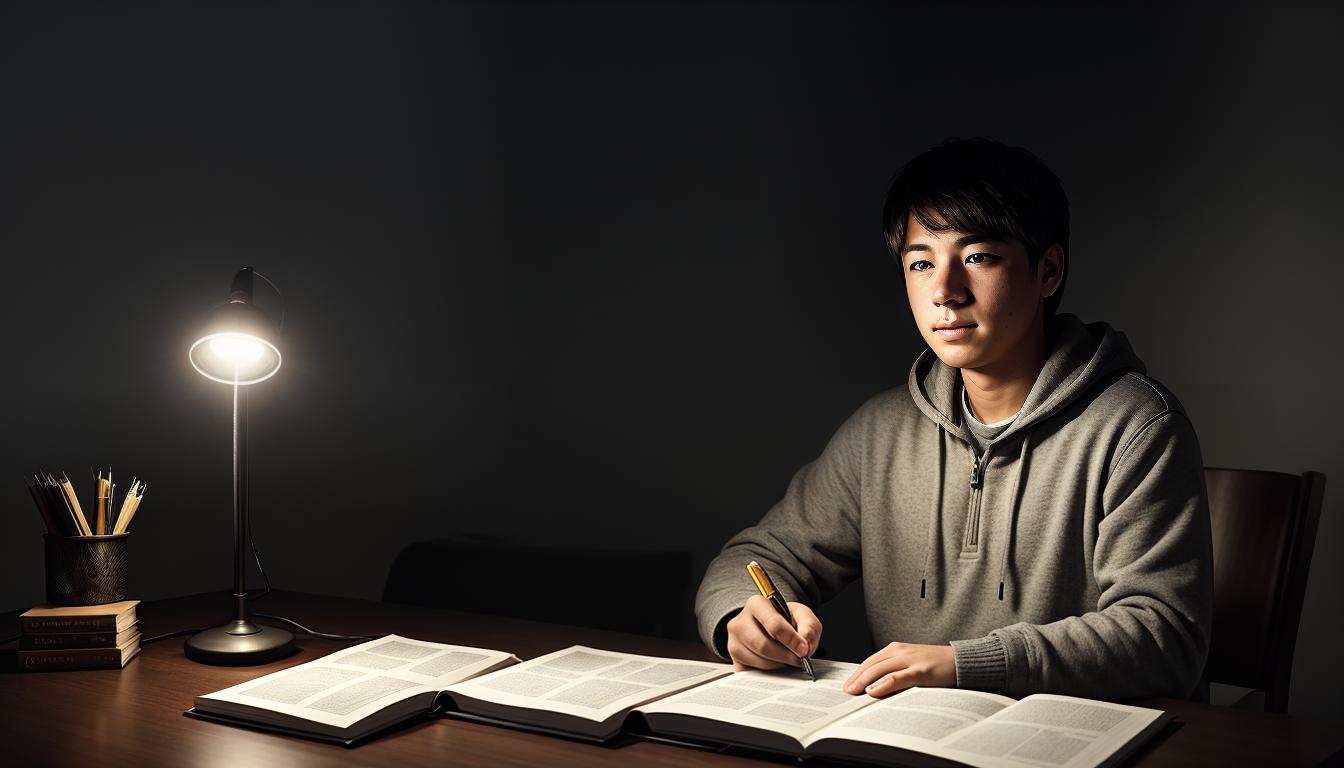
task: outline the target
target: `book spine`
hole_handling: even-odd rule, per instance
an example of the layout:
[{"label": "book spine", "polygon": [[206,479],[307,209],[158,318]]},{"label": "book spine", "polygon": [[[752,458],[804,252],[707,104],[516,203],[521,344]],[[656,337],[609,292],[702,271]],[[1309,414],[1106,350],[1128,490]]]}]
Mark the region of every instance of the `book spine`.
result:
[{"label": "book spine", "polygon": [[114,632],[103,633],[88,633],[72,634],[68,633],[52,634],[26,634],[21,637],[20,650],[67,649],[116,648],[118,635]]},{"label": "book spine", "polygon": [[19,651],[18,655],[21,669],[27,671],[121,668],[122,664],[121,651],[115,648],[94,652],[68,653],[61,651]]},{"label": "book spine", "polygon": [[82,616],[80,617],[25,617],[21,619],[21,632],[25,634],[36,633],[71,633],[103,631],[116,629],[116,616]]}]

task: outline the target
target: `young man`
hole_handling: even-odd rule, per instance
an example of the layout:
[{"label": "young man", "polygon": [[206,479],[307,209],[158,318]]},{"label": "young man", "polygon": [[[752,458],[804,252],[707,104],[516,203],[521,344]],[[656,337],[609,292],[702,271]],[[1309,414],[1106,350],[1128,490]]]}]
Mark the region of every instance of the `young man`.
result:
[{"label": "young man", "polygon": [[[1057,177],[1029,152],[984,139],[948,141],[909,162],[893,183],[883,212],[887,240],[901,269],[914,321],[929,347],[916,359],[906,385],[874,396],[843,424],[818,459],[798,471],[782,500],[756,525],[733,537],[710,565],[696,599],[701,638],[739,668],[793,665],[817,650],[823,628],[812,609],[861,575],[870,630],[878,647],[845,684],[847,692],[882,697],[912,686],[958,686],[1022,695],[1050,692],[1100,698],[1189,695],[1197,688],[1207,654],[1212,612],[1212,551],[1201,455],[1194,429],[1174,395],[1148,376],[1122,332],[1066,314],[1055,316],[1068,268],[1068,202]],[[743,566],[759,560],[789,602],[796,631],[757,594]]]}]

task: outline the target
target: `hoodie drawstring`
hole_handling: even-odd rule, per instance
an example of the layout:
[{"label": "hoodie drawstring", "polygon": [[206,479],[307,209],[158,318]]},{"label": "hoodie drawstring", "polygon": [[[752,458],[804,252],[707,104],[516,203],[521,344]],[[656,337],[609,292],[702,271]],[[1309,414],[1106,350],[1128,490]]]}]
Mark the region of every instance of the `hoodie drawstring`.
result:
[{"label": "hoodie drawstring", "polygon": [[929,563],[934,550],[940,521],[944,490],[946,449],[946,430],[939,424],[939,442],[937,462],[936,490],[929,520],[929,529],[926,553],[921,576],[920,598],[924,599],[926,595],[926,582]]},{"label": "hoodie drawstring", "polygon": [[[1005,519],[997,596],[1000,601],[1004,599],[1007,570],[1012,544],[1012,535],[1019,505],[1022,486],[1022,478],[1025,473],[1030,449],[1031,431],[1023,435],[1011,493],[1009,497],[1009,509]],[[927,579],[930,561],[937,542],[944,495],[946,449],[946,432],[940,424],[936,484],[936,490],[930,516],[928,537],[920,587],[920,598],[925,600],[927,593]]]},{"label": "hoodie drawstring", "polygon": [[1005,521],[998,589],[998,598],[1001,602],[1004,598],[1004,588],[1015,520],[1020,500],[1019,495],[1021,488],[1021,482],[1027,462],[1031,432],[1027,431],[1023,436],[1018,464],[1016,470],[1012,493],[1009,499],[1010,509]]}]

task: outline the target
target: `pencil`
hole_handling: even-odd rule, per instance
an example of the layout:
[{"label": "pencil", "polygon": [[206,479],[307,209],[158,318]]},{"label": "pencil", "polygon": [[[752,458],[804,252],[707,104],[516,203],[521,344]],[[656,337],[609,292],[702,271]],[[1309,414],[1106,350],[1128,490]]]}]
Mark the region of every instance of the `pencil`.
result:
[{"label": "pencil", "polygon": [[112,531],[115,524],[115,490],[116,486],[112,478],[112,472],[109,466],[108,471],[108,476],[109,490],[107,504],[107,513],[106,530],[109,535]]},{"label": "pencil", "polygon": [[41,479],[42,490],[46,498],[49,510],[51,510],[53,517],[60,523],[58,527],[62,536],[77,536],[81,533],[67,498],[57,480],[49,473],[44,473],[45,477]]},{"label": "pencil", "polygon": [[125,533],[133,519],[142,498],[145,486],[144,484],[140,484],[137,494],[135,486],[127,495],[126,501],[121,512],[118,517],[117,525],[113,532],[117,534]]},{"label": "pencil", "polygon": [[63,478],[61,482],[61,488],[65,496],[75,521],[76,527],[82,536],[92,536],[92,531],[87,520],[83,513],[72,485],[67,476],[63,474]]},{"label": "pencil", "polygon": [[59,532],[54,519],[47,505],[43,494],[38,486],[30,485],[28,487],[48,532],[57,536]]}]

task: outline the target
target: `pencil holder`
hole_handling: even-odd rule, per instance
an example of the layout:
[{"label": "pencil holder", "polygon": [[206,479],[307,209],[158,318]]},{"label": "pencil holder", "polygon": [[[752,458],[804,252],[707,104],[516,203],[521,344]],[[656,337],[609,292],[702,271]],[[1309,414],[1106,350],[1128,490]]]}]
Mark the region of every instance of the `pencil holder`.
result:
[{"label": "pencil holder", "polygon": [[127,588],[128,561],[127,550],[129,534],[86,537],[66,537],[44,534],[46,591],[47,600],[50,604],[63,606],[92,605],[119,601],[125,599]]}]

